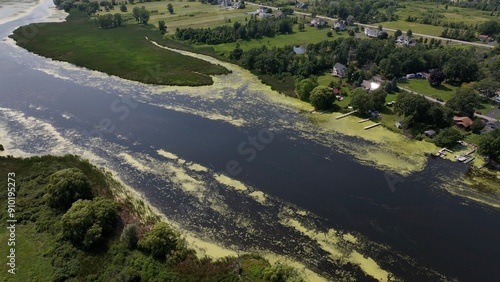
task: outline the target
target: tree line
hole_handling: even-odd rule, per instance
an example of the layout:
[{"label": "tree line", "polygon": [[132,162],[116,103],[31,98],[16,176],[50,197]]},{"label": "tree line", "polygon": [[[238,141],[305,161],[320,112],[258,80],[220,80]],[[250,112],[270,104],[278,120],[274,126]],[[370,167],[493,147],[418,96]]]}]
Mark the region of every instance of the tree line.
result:
[{"label": "tree line", "polygon": [[247,23],[243,24],[236,22],[231,26],[224,25],[213,28],[185,28],[181,29],[177,28],[175,34],[175,38],[195,44],[218,44],[235,42],[238,40],[259,39],[265,37],[273,37],[279,34],[293,33],[293,24],[297,22],[297,17],[277,18],[256,19],[253,16]]}]

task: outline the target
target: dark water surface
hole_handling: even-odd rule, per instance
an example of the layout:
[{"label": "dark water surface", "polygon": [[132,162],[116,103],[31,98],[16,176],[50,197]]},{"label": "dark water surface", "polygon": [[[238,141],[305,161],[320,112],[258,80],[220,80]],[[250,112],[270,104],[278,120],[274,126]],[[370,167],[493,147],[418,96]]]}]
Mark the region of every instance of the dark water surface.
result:
[{"label": "dark water surface", "polygon": [[[30,154],[53,154],[70,153],[80,154],[117,173],[126,184],[144,193],[148,200],[185,229],[222,244],[248,250],[268,250],[293,257],[333,280],[342,279],[334,269],[350,270],[357,280],[371,280],[360,268],[329,258],[328,250],[315,237],[285,223],[296,220],[305,228],[321,234],[332,228],[341,233],[349,232],[358,238],[358,244],[343,246],[349,252],[354,250],[375,260],[381,268],[406,281],[425,281],[457,278],[461,281],[498,281],[500,274],[500,214],[498,210],[453,196],[440,188],[443,180],[439,176],[458,177],[466,171],[466,166],[430,158],[426,169],[406,177],[396,178],[374,167],[361,164],[350,155],[340,152],[334,144],[328,146],[301,135],[291,124],[290,120],[308,121],[293,107],[279,107],[253,97],[259,95],[243,85],[234,89],[223,88],[224,95],[231,91],[231,99],[208,100],[197,96],[181,95],[185,87],[155,96],[148,87],[61,64],[29,53],[2,40],[0,44],[0,124],[11,139],[11,148]],[[257,136],[262,129],[271,132],[274,138],[250,161],[246,160],[251,154],[239,154],[238,147],[250,137]],[[248,195],[217,182],[215,175],[222,172],[246,185],[250,191],[261,191],[269,198],[264,206]],[[197,111],[206,112],[215,112],[238,118],[244,116],[249,121],[240,127],[224,121],[205,118]],[[204,166],[206,171],[190,171],[183,162],[167,158],[158,153],[160,149],[174,154],[184,160]],[[0,26],[0,37],[5,38],[13,28],[29,20],[21,19]],[[230,160],[238,161],[242,172],[234,176],[228,174],[227,165]],[[354,138],[339,136],[348,142],[370,147],[367,142]],[[202,187],[195,193],[179,187],[192,185]],[[33,18],[42,15],[46,4],[35,10]],[[110,122],[103,131],[96,127],[104,122]],[[210,97],[214,90],[199,88]],[[140,162],[134,165],[123,153]],[[122,97],[130,97],[130,104],[125,103]]]}]

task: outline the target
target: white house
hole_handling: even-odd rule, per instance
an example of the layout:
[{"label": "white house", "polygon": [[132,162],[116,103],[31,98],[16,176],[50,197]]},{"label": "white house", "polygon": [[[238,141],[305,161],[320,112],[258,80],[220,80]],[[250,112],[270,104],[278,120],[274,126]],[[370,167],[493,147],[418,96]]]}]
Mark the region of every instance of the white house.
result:
[{"label": "white house", "polygon": [[338,63],[337,63],[333,66],[332,75],[334,76],[341,77],[345,77],[347,73],[347,67],[345,65]]},{"label": "white house", "polygon": [[380,83],[372,81],[367,80],[363,80],[361,86],[366,89],[364,90],[371,91],[378,89],[380,87]]},{"label": "white house", "polygon": [[338,21],[337,21],[334,25],[332,29],[337,29],[337,27],[339,31],[343,31],[347,30],[347,26],[345,22],[346,21],[340,20]]},{"label": "white house", "polygon": [[412,47],[416,45],[417,41],[416,39],[408,37],[409,36],[399,36],[396,40],[396,44],[401,46]]},{"label": "white house", "polygon": [[379,35],[382,31],[378,30],[380,29],[365,28],[365,31],[364,32],[366,36],[374,38],[378,37]]},{"label": "white house", "polygon": [[311,26],[322,27],[326,25],[326,21],[324,19],[320,18],[315,18],[311,20],[310,25]]}]

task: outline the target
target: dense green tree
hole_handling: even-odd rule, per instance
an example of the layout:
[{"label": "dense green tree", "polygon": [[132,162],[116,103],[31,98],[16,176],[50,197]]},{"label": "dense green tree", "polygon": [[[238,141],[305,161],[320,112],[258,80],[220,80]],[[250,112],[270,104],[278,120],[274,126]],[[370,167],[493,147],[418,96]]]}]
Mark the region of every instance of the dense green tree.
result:
[{"label": "dense green tree", "polygon": [[299,31],[303,31],[305,28],[305,27],[304,23],[299,23],[298,27]]},{"label": "dense green tree", "polygon": [[396,103],[394,107],[395,112],[399,115],[406,116],[412,116],[415,122],[420,122],[424,121],[428,110],[430,107],[430,103],[424,96],[420,95],[412,94],[405,91],[399,93],[396,99]]},{"label": "dense green tree", "polygon": [[431,72],[428,79],[429,83],[432,87],[436,87],[440,86],[442,82],[446,79],[446,76],[444,72],[438,69]]},{"label": "dense green tree", "polygon": [[490,68],[490,70],[493,76],[497,81],[500,80],[500,56],[497,56],[497,57],[493,63],[492,64]]},{"label": "dense green tree", "polygon": [[140,20],[143,24],[147,24],[150,18],[150,14],[148,10],[143,6],[140,10]]},{"label": "dense green tree", "polygon": [[97,199],[91,200],[79,200],[75,202],[69,210],[65,213],[61,219],[62,227],[62,234],[63,238],[67,239],[77,246],[81,246],[85,249],[89,249],[96,244],[103,242],[107,235],[111,233],[116,223],[117,213],[117,207],[114,201],[103,199]]},{"label": "dense green tree", "polygon": [[312,79],[311,78],[307,78],[300,81],[296,84],[295,91],[300,99],[303,101],[309,101],[311,93],[311,92],[314,88],[318,86],[318,83]]},{"label": "dense green tree", "polygon": [[482,129],[484,128],[484,122],[479,118],[475,118],[473,122],[470,127],[471,131],[475,134],[480,134]]},{"label": "dense green tree", "polygon": [[113,16],[113,23],[114,27],[118,27],[122,26],[122,22],[123,22],[121,14],[117,13],[116,12]]},{"label": "dense green tree", "polygon": [[481,34],[492,36],[500,33],[500,22],[499,24],[498,20],[490,20],[480,24],[478,28],[478,32]]},{"label": "dense green tree", "polygon": [[394,32],[394,37],[397,38],[403,34],[401,30],[400,31],[399,29]]},{"label": "dense green tree", "polygon": [[120,239],[123,243],[124,242],[129,249],[133,249],[136,247],[138,240],[138,236],[137,225],[135,224],[129,224],[124,227],[124,228],[121,234]]},{"label": "dense green tree", "polygon": [[179,239],[179,235],[171,226],[164,222],[156,223],[151,230],[145,234],[143,238],[139,242],[139,247],[150,254],[157,259],[163,260],[167,259],[169,255],[176,247]]},{"label": "dense green tree", "polygon": [[408,37],[412,37],[413,34],[411,29],[410,29],[408,30],[407,30],[406,34]]},{"label": "dense green tree", "polygon": [[379,87],[379,88],[371,92],[371,93],[373,104],[374,109],[380,110],[384,107],[387,95],[387,92],[381,87]]},{"label": "dense green tree", "polygon": [[479,70],[479,67],[476,60],[465,55],[461,55],[457,56],[452,56],[443,66],[443,70],[447,77],[451,82],[460,83],[473,81],[477,79]]},{"label": "dense green tree", "polygon": [[92,189],[89,181],[86,175],[80,170],[76,168],[68,168],[56,172],[49,176],[49,183],[46,190],[45,199],[48,204],[52,207],[65,211],[71,207],[74,202],[80,199],[93,199],[93,194]]},{"label": "dense green tree", "polygon": [[438,103],[430,103],[430,107],[429,107],[425,116],[423,116],[421,121],[425,123],[433,126],[438,128],[442,128],[450,126],[452,121],[453,114],[452,110]]},{"label": "dense green tree", "polygon": [[166,21],[160,20],[158,23],[159,29],[162,34],[165,34],[167,29],[165,22]]},{"label": "dense green tree", "polygon": [[325,86],[316,86],[311,92],[310,97],[310,101],[313,106],[318,110],[323,110],[331,108],[333,106],[334,98],[332,91],[327,87]]},{"label": "dense green tree", "polygon": [[497,128],[483,135],[478,143],[478,152],[484,156],[488,156],[494,160],[499,161],[500,161],[500,129]]},{"label": "dense green tree", "polygon": [[435,144],[440,147],[450,147],[454,146],[457,142],[458,141],[462,139],[462,136],[458,130],[453,127],[450,127],[443,129],[438,133],[434,139]]},{"label": "dense green tree", "polygon": [[232,60],[239,60],[242,56],[243,55],[243,51],[240,47],[240,45],[241,44],[237,43],[234,49],[230,52],[229,57]]},{"label": "dense green tree", "polygon": [[123,12],[127,12],[127,6],[125,4],[121,4],[120,7],[120,11]]},{"label": "dense green tree", "polygon": [[494,97],[496,94],[497,89],[500,89],[500,81],[491,78],[487,78],[477,82],[473,85],[473,89],[475,90],[482,95],[486,97]]},{"label": "dense green tree", "polygon": [[174,13],[174,9],[172,4],[170,3],[168,3],[167,8],[167,9],[171,15],[172,14]]},{"label": "dense green tree", "polygon": [[446,103],[446,106],[453,110],[456,113],[460,115],[465,115],[471,117],[474,113],[476,108],[479,104],[479,97],[475,91],[470,88],[459,88],[455,93]]},{"label": "dense green tree", "polygon": [[371,94],[366,92],[363,88],[356,88],[351,94],[351,105],[354,109],[359,111],[359,112],[364,114],[368,113],[368,111],[374,108],[374,103]]}]

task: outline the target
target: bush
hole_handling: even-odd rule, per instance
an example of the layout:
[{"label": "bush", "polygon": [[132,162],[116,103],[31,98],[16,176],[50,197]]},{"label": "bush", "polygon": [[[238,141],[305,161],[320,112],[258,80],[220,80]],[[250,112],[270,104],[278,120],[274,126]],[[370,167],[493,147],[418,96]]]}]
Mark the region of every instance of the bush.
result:
[{"label": "bush", "polygon": [[311,104],[316,108],[314,109],[323,110],[328,109],[332,107],[333,105],[334,99],[333,95],[329,89],[328,87],[322,86],[317,86],[311,91],[310,100]]},{"label": "bush", "polygon": [[462,137],[462,136],[458,130],[452,127],[451,127],[443,129],[438,133],[434,139],[434,141],[437,146],[444,147],[451,147],[455,145]]},{"label": "bush", "polygon": [[96,244],[103,242],[106,235],[110,234],[116,224],[117,212],[117,206],[113,201],[105,199],[98,199],[94,200],[77,200],[70,209],[65,213],[61,219],[62,227],[62,234],[63,238],[67,239],[77,246],[81,246],[85,249],[89,249]]},{"label": "bush", "polygon": [[129,249],[134,249],[136,246],[138,241],[137,226],[136,224],[128,224],[123,230],[121,236],[120,235],[120,240],[126,244]]},{"label": "bush", "polygon": [[164,260],[168,257],[171,251],[175,250],[177,243],[179,237],[177,233],[171,226],[164,222],[160,222],[155,225],[150,231],[145,234],[143,238],[139,242],[139,247],[157,259]]},{"label": "bush", "polygon": [[69,209],[74,202],[80,199],[92,199],[93,197],[92,189],[89,181],[85,174],[80,170],[76,168],[67,168],[53,173],[49,178],[49,183],[46,190],[45,200],[51,207],[65,211]]}]

